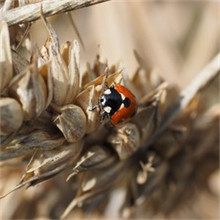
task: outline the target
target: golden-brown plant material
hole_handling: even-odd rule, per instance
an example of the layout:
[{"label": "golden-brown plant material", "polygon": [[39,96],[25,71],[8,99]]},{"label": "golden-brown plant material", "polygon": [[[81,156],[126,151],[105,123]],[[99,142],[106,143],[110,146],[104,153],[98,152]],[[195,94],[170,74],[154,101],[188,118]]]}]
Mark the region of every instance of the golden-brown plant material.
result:
[{"label": "golden-brown plant material", "polygon": [[21,103],[23,111],[24,111],[24,120],[29,120],[33,119],[37,117],[45,110],[47,98],[47,90],[46,85],[41,75],[37,73],[37,69],[36,62],[34,65],[34,63],[28,67],[24,72],[19,74],[15,77],[13,79],[10,83],[9,88],[8,86],[10,96],[15,98],[16,99]]},{"label": "golden-brown plant material", "polygon": [[61,114],[57,116],[54,120],[54,122],[63,134],[66,140],[71,143],[74,143],[81,139],[85,134],[86,130],[86,117],[83,111],[79,106],[73,105],[66,105],[65,107],[61,109]]},{"label": "golden-brown plant material", "polygon": [[26,6],[25,4],[19,5],[21,6],[10,10],[7,10],[11,7],[10,5],[12,1],[12,4],[14,0],[10,0],[5,2],[8,4],[5,4],[0,12],[1,12],[0,17],[1,20],[5,20],[9,25],[13,25],[21,23],[30,22],[39,19],[41,14],[41,8],[43,8],[43,13],[47,16],[65,12],[76,9],[96,4],[101,3],[109,0],[80,0],[82,1],[74,0],[64,0],[60,1],[52,0],[38,0],[34,2],[33,0],[27,1]]},{"label": "golden-brown plant material", "polygon": [[[3,218],[46,218],[50,219],[83,217],[88,213],[96,216],[104,216],[113,202],[118,207],[117,216],[130,218],[141,217],[155,218],[174,217],[178,210],[182,210],[196,200],[201,192],[210,191],[209,183],[210,177],[218,168],[219,156],[218,152],[220,108],[218,99],[219,75],[218,55],[210,63],[187,88],[180,92],[178,88],[165,81],[155,69],[146,68],[146,62],[135,50],[135,55],[139,66],[130,79],[119,65],[109,66],[106,58],[99,53],[96,57],[93,65],[87,63],[87,68],[83,73],[80,67],[80,46],[76,40],[64,42],[61,46],[58,36],[46,18],[42,15],[43,22],[49,34],[43,46],[30,48],[23,44],[23,48],[29,56],[25,57],[21,50],[10,50],[18,44],[8,37],[15,38],[9,32],[7,25],[4,21],[0,22],[0,48],[2,52],[0,56],[0,73],[4,80],[1,83],[0,112],[1,145],[0,166],[2,173],[0,190],[2,202],[7,201],[3,211]],[[117,127],[113,126],[108,119],[101,122],[100,109],[90,110],[97,105],[107,83],[109,87],[114,84],[123,84],[135,94],[139,107],[134,117]],[[12,210],[7,207],[8,201],[15,206]],[[21,187],[31,187],[23,192]],[[29,0],[25,3],[34,3]],[[191,213],[190,217],[196,217]]]},{"label": "golden-brown plant material", "polygon": [[5,21],[1,20],[3,21],[0,21],[0,34],[1,32],[0,39],[0,46],[1,50],[0,57],[0,91],[1,93],[6,86],[7,86],[10,81],[12,77],[12,57],[10,47],[10,40],[8,31],[8,27]]},{"label": "golden-brown plant material", "polygon": [[1,111],[0,118],[0,131],[1,135],[6,135],[12,133],[12,132],[17,130],[21,125],[23,121],[23,113],[22,109],[20,105],[15,99],[9,98],[1,98],[0,103],[0,113]]},{"label": "golden-brown plant material", "polygon": [[118,155],[121,160],[128,158],[129,156],[133,154],[139,146],[140,144],[140,134],[137,127],[133,124],[129,123],[126,123],[125,125],[115,131],[117,132],[110,135],[109,134],[108,140],[110,144],[111,142],[112,147],[114,148]]},{"label": "golden-brown plant material", "polygon": [[[72,43],[68,42],[62,47],[62,51],[60,54],[59,48],[54,48],[53,43],[48,40],[46,50],[50,53],[46,55],[46,52],[43,56],[44,59],[49,59],[44,62],[51,61],[50,68],[51,79],[53,86],[52,88],[53,98],[52,102],[56,105],[60,106],[72,103],[75,97],[78,92],[79,86],[79,46],[76,41]],[[47,56],[47,58],[44,57]],[[67,55],[68,52],[68,57]]]}]

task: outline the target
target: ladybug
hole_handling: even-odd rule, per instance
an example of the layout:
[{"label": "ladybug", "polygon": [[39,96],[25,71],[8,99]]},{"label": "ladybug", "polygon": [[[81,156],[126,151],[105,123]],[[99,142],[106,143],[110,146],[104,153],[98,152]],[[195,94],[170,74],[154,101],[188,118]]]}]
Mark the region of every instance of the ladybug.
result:
[{"label": "ladybug", "polygon": [[134,95],[125,87],[121,85],[117,84],[114,85],[110,87],[106,85],[105,89],[102,95],[100,96],[98,105],[95,105],[91,110],[98,108],[100,109],[100,113],[102,117],[102,122],[106,117],[110,118],[113,125],[116,126],[122,122],[125,121],[130,118],[135,114],[137,110],[137,106],[138,106]]}]

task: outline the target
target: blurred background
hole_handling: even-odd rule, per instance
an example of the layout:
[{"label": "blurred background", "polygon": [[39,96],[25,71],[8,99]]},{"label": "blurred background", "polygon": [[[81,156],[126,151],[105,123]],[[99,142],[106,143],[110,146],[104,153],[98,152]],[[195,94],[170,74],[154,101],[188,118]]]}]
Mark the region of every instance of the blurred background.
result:
[{"label": "blurred background", "polygon": [[[146,63],[146,68],[158,68],[161,75],[169,82],[176,84],[182,88],[198,73],[219,50],[220,24],[219,5],[219,1],[134,1],[114,0],[90,7],[77,10],[71,13],[86,48],[81,50],[81,58],[82,68],[86,62],[93,62],[100,46],[103,54],[111,65],[120,61],[125,68],[127,73],[132,75],[138,66],[133,51],[136,50]],[[70,41],[77,38],[76,33],[73,28],[67,15],[62,13],[62,15],[54,16],[49,19],[58,35],[61,42]],[[44,43],[47,36],[47,31],[45,31],[41,20],[37,20],[31,28],[31,34],[32,40],[40,45]]]}]

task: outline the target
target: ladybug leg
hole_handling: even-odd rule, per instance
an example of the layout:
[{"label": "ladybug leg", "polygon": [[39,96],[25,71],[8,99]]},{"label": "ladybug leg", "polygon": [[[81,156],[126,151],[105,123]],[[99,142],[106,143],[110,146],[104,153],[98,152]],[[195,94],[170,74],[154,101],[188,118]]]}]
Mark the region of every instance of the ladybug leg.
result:
[{"label": "ladybug leg", "polygon": [[100,99],[101,99],[99,96],[98,102],[99,103],[95,105],[90,108],[89,110],[92,111],[98,108],[100,109],[101,103]]},{"label": "ladybug leg", "polygon": [[108,89],[109,88],[108,85],[107,81],[105,81],[104,86],[104,91]]},{"label": "ladybug leg", "polygon": [[100,122],[102,123],[106,118],[109,118],[108,112],[107,114],[104,110],[100,112],[101,118]]},{"label": "ladybug leg", "polygon": [[89,111],[92,111],[96,109],[97,108],[99,108],[99,105],[94,105],[93,107],[89,108]]}]

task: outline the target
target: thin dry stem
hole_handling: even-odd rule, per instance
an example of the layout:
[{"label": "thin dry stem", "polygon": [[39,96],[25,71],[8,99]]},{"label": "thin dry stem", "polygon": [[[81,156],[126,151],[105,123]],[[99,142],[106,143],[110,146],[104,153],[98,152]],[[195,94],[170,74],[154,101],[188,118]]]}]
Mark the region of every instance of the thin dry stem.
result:
[{"label": "thin dry stem", "polygon": [[81,36],[76,25],[74,21],[73,16],[71,13],[68,13],[68,17],[72,26],[73,26],[73,28],[78,38],[80,43],[81,43],[83,49],[85,50],[85,45]]},{"label": "thin dry stem", "polygon": [[30,4],[10,10],[4,12],[0,14],[0,20],[5,20],[9,26],[22,23],[30,22],[39,19],[41,14],[41,6],[43,9],[43,14],[46,16],[50,16],[56,14],[62,13],[81,8],[86,7],[103,2],[108,1],[109,0],[58,0],[60,1],[54,0],[45,0],[45,1],[33,4]]}]

